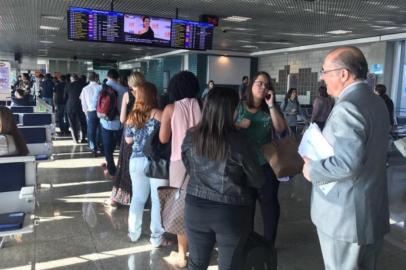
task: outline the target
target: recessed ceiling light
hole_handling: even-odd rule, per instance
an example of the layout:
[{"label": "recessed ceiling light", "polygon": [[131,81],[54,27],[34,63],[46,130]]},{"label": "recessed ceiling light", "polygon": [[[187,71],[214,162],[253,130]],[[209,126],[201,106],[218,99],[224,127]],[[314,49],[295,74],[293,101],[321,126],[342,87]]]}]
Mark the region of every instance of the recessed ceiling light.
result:
[{"label": "recessed ceiling light", "polygon": [[392,30],[400,28],[398,27],[393,26],[391,27],[383,27],[379,30]]},{"label": "recessed ceiling light", "polygon": [[51,26],[42,25],[41,24],[40,29],[45,30],[57,31],[61,28],[57,27]]},{"label": "recessed ceiling light", "polygon": [[253,18],[238,16],[230,16],[222,19],[226,21],[237,22],[244,22],[252,19]]},{"label": "recessed ceiling light", "polygon": [[338,35],[352,33],[352,31],[346,30],[332,30],[334,31],[329,31],[325,33],[331,34],[335,34]]},{"label": "recessed ceiling light", "polygon": [[40,43],[46,44],[50,44],[54,43],[54,41],[44,40],[40,40]]},{"label": "recessed ceiling light", "polygon": [[59,16],[47,15],[42,15],[41,18],[46,19],[61,20],[65,19],[64,18],[63,16]]},{"label": "recessed ceiling light", "polygon": [[240,47],[245,48],[256,48],[254,49],[258,48],[258,46],[252,45],[244,45]]},{"label": "recessed ceiling light", "polygon": [[281,45],[287,44],[285,45],[291,44],[291,42],[285,41],[259,41],[255,43],[262,44],[283,44]]}]

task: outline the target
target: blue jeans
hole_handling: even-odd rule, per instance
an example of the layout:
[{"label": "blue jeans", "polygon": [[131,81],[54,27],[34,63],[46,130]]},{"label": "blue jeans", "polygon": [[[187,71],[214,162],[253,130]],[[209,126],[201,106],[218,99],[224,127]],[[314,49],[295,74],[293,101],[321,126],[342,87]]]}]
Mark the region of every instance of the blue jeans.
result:
[{"label": "blue jeans", "polygon": [[98,151],[97,150],[97,146],[98,140],[97,131],[99,128],[100,122],[98,117],[96,111],[88,111],[87,114],[87,132],[89,148],[94,152]]},{"label": "blue jeans", "polygon": [[118,130],[108,130],[104,128],[102,128],[102,136],[103,144],[105,159],[107,164],[107,168],[110,175],[114,176],[116,173],[116,167],[113,156],[113,153],[115,149],[117,144],[121,142],[121,138],[123,130],[122,129]]},{"label": "blue jeans", "polygon": [[136,241],[140,238],[142,229],[142,222],[144,207],[150,193],[151,193],[151,217],[150,228],[151,232],[150,241],[153,246],[157,247],[161,244],[164,231],[162,224],[160,212],[160,204],[157,191],[158,187],[168,185],[170,181],[162,179],[150,178],[145,175],[144,170],[148,163],[147,157],[130,158],[129,168],[132,184],[132,191],[133,193],[129,210],[129,218],[128,223],[129,231],[129,235],[132,241]]}]

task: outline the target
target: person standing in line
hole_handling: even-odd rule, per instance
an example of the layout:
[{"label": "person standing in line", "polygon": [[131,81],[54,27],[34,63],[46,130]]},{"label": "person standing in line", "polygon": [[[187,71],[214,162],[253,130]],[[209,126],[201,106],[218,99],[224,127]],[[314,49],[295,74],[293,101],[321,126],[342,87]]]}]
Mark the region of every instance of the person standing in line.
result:
[{"label": "person standing in line", "polygon": [[249,144],[247,138],[234,127],[234,114],[240,98],[237,93],[231,89],[214,87],[209,93],[203,109],[202,120],[195,128],[189,129],[182,145],[182,159],[190,178],[187,188],[185,208],[185,226],[189,242],[189,270],[203,270],[207,269],[215,243],[217,243],[219,258],[219,270],[226,270],[239,269],[242,252],[248,236],[252,229],[252,220],[246,217],[253,216],[253,205],[256,199],[254,190],[261,188],[264,183],[265,179],[260,166],[256,159],[254,148],[240,146]]},{"label": "person standing in line", "polygon": [[51,74],[47,73],[44,78],[44,79],[41,84],[42,92],[42,97],[45,102],[50,105],[54,107],[53,101],[54,89],[55,86],[52,80]]},{"label": "person standing in line", "polygon": [[334,99],[328,95],[326,86],[320,86],[319,89],[319,96],[316,97],[313,102],[311,121],[315,123],[319,126],[320,130],[323,130],[326,121],[334,105]]},{"label": "person standing in line", "polygon": [[54,95],[53,97],[55,106],[56,114],[58,119],[58,123],[60,130],[59,136],[69,135],[70,134],[69,129],[69,124],[66,112],[66,100],[64,96],[64,91],[66,84],[66,76],[62,74],[55,85],[54,91]]},{"label": "person standing in line", "polygon": [[87,125],[88,145],[92,152],[95,157],[97,157],[97,152],[98,140],[97,131],[100,125],[100,121],[97,115],[96,109],[97,103],[94,98],[101,90],[102,86],[97,83],[97,74],[94,72],[90,72],[88,78],[90,83],[84,87],[80,95],[83,113],[86,115]]},{"label": "person standing in line", "polygon": [[298,92],[296,88],[290,88],[287,92],[285,96],[285,98],[281,105],[282,111],[285,117],[287,123],[292,133],[295,134],[297,133],[297,116],[300,115],[304,118],[306,118],[306,116],[298,101]]},{"label": "person standing in line", "polygon": [[[169,102],[172,102],[166,106],[163,111],[160,131],[159,136],[161,143],[168,143],[171,139],[171,152],[169,174],[169,184],[173,187],[180,188],[183,182],[186,178],[186,169],[182,161],[181,152],[181,146],[188,129],[197,125],[201,119],[201,109],[197,97],[199,90],[199,82],[196,76],[192,73],[188,71],[182,71],[173,76],[168,85]],[[187,236],[183,230],[177,233],[178,245],[178,252],[172,252],[169,261],[181,268],[186,267],[187,263],[186,255],[188,248]]]},{"label": "person standing in line", "polygon": [[149,195],[151,195],[151,218],[150,227],[151,233],[150,238],[150,242],[155,248],[169,245],[171,243],[163,237],[164,232],[160,210],[160,204],[158,196],[158,189],[159,187],[168,185],[168,180],[146,177],[144,170],[149,162],[143,151],[148,136],[155,132],[160,128],[160,124],[162,112],[158,109],[157,92],[155,85],[149,82],[144,82],[137,87],[135,103],[127,118],[125,132],[125,139],[126,143],[132,145],[133,149],[129,163],[133,194],[129,210],[128,226],[129,230],[129,237],[132,242],[138,241],[141,236],[144,207]]},{"label": "person standing in line", "polygon": [[81,136],[80,143],[86,143],[87,128],[86,117],[82,110],[82,105],[79,97],[81,93],[83,88],[78,76],[79,75],[73,74],[71,77],[71,83],[66,85],[64,91],[64,98],[66,101],[66,110],[68,117],[71,130],[72,137],[75,143],[79,143],[79,127],[80,125]]},{"label": "person standing in line", "polygon": [[237,109],[237,114],[236,125],[247,137],[255,150],[257,159],[265,176],[265,185],[259,190],[258,199],[260,203],[264,226],[264,236],[273,247],[275,244],[280,213],[280,207],[278,197],[279,182],[275,174],[265,158],[261,146],[272,141],[274,131],[279,134],[286,132],[287,128],[282,114],[275,100],[275,95],[269,74],[262,70],[253,77],[247,92],[247,100],[240,103]]},{"label": "person standing in line", "polygon": [[[125,134],[121,141],[119,154],[117,167],[116,178],[114,182],[111,194],[110,199],[105,201],[105,205],[115,207],[119,204],[124,205],[129,205],[131,201],[132,189],[131,179],[129,169],[129,163],[132,152],[132,146],[126,143],[125,142]],[[132,72],[128,78],[128,84],[130,88],[125,94],[124,92],[122,103],[120,115],[120,121],[123,125],[126,123],[128,114],[133,110],[135,99],[136,92],[138,87],[145,82],[144,75],[140,72]]]},{"label": "person standing in line", "polygon": [[249,80],[248,76],[243,76],[242,78],[242,82],[240,86],[239,87],[238,94],[239,92],[239,99],[242,100],[246,100],[247,96],[247,89],[249,81]]},{"label": "person standing in line", "polygon": [[[322,133],[325,138],[335,151],[333,156],[320,160],[310,160],[304,156],[303,176],[312,183],[311,218],[317,229],[320,244],[326,270],[354,270],[358,269],[371,270],[376,269],[377,258],[382,246],[384,235],[389,232],[389,221],[388,190],[386,178],[386,160],[388,140],[389,120],[388,112],[382,99],[373,94],[369,89],[366,81],[368,70],[368,64],[361,50],[353,46],[346,46],[337,48],[329,52],[325,58],[321,72],[321,77],[325,82],[329,94],[336,99],[336,103],[326,123]],[[320,188],[327,183],[333,185],[328,193]]]},{"label": "person standing in line", "polygon": [[[117,144],[121,141],[122,134],[123,130],[123,126],[120,121],[119,116],[122,102],[122,98],[127,89],[118,83],[119,75],[118,71],[115,69],[110,69],[107,74],[107,78],[106,85],[110,87],[117,92],[117,104],[118,114],[113,120],[103,119],[99,119],[102,127],[102,137],[105,157],[106,163],[103,163],[102,166],[104,170],[104,174],[106,178],[112,179],[115,177],[117,168],[114,161],[113,154]],[[101,91],[98,92],[97,101],[100,95]]]},{"label": "person standing in line", "polygon": [[384,101],[389,113],[389,119],[391,127],[395,126],[394,125],[394,103],[386,93],[387,90],[385,85],[381,84],[377,84],[374,90],[374,93],[381,97]]}]

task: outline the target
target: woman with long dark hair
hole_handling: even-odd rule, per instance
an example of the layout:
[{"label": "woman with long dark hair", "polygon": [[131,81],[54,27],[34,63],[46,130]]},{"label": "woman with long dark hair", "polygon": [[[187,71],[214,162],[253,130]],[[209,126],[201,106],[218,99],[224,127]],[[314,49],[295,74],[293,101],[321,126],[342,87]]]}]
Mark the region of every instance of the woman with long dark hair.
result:
[{"label": "woman with long dark hair", "polygon": [[200,270],[207,269],[214,245],[217,241],[219,257],[219,270],[238,269],[243,247],[252,228],[252,222],[251,218],[255,199],[255,189],[261,187],[265,180],[260,167],[255,157],[254,148],[240,146],[249,145],[249,141],[234,127],[234,113],[239,101],[238,94],[231,89],[214,87],[208,94],[201,121],[196,127],[189,130],[182,145],[182,159],[190,178],[187,190],[185,212],[185,226],[189,242],[189,270]]},{"label": "woman with long dark hair", "polygon": [[326,121],[334,105],[334,99],[328,95],[326,86],[320,86],[319,89],[319,96],[316,97],[313,102],[311,121],[317,124],[322,131],[323,129]]},{"label": "woman with long dark hair", "polygon": [[28,154],[28,149],[25,141],[18,129],[13,117],[12,111],[6,107],[0,107],[0,136],[3,137],[0,141],[0,149],[5,149],[5,151],[0,151],[3,153],[0,155],[13,155],[24,156]]},{"label": "woman with long dark hair", "polygon": [[285,96],[284,100],[281,105],[281,108],[286,120],[288,125],[290,129],[293,134],[296,134],[297,130],[297,116],[300,115],[305,118],[305,115],[299,103],[298,98],[298,92],[296,88],[290,88],[287,92]]},{"label": "woman with long dark hair", "polygon": [[275,242],[277,229],[280,212],[280,208],[278,198],[278,193],[279,183],[272,169],[265,158],[261,146],[271,141],[274,135],[273,131],[280,134],[286,131],[286,125],[279,107],[276,105],[275,95],[269,74],[262,70],[253,77],[247,90],[248,94],[247,101],[241,102],[237,109],[237,119],[236,124],[241,130],[248,137],[250,142],[249,146],[255,149],[258,162],[262,166],[262,170],[265,175],[265,184],[260,190],[258,197],[261,207],[264,224],[264,236],[273,246]]},{"label": "woman with long dark hair", "polygon": [[[197,78],[192,72],[186,71],[182,71],[173,76],[170,81],[168,87],[169,103],[164,109],[162,116],[162,122],[159,135],[161,143],[167,143],[171,140],[171,152],[169,174],[169,184],[173,187],[180,188],[186,178],[186,170],[181,157],[181,146],[188,129],[195,126],[200,122],[201,116],[201,111],[199,103],[197,99],[197,95],[199,91],[199,82]],[[169,262],[183,269],[187,264],[186,254],[188,249],[188,242],[184,230],[176,231],[178,242],[178,252],[172,252],[169,258]]]}]

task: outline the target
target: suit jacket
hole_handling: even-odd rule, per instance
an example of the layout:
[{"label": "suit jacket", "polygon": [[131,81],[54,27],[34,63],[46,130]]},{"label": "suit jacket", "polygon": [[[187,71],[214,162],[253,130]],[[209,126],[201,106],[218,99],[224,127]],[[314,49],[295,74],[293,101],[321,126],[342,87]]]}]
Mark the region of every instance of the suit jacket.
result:
[{"label": "suit jacket", "polygon": [[[320,161],[311,161],[309,165],[310,176],[312,183],[311,218],[317,229],[335,239],[354,243],[365,244],[374,243],[389,231],[389,214],[386,172],[386,161],[389,130],[389,121],[388,112],[382,99],[368,89],[368,85],[363,82],[359,82],[349,86],[339,98],[329,117],[323,130],[323,135],[334,149],[334,156]],[[336,182],[334,188],[326,195],[320,190],[319,185]]]},{"label": "suit jacket", "polygon": [[69,113],[78,113],[82,112],[82,107],[80,99],[80,95],[83,88],[83,84],[79,81],[74,81],[74,82],[67,84],[66,85],[64,89],[64,98],[66,101],[66,112]]}]

